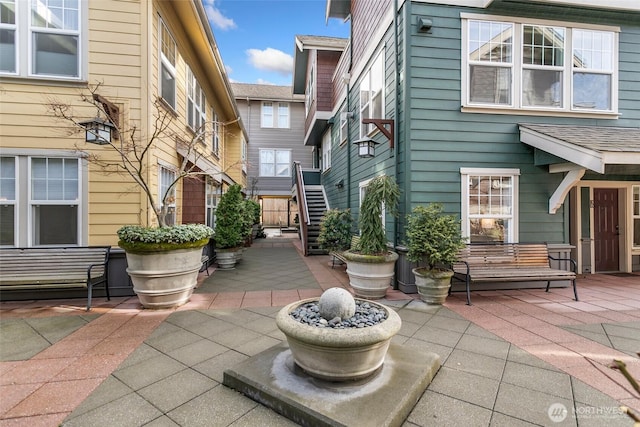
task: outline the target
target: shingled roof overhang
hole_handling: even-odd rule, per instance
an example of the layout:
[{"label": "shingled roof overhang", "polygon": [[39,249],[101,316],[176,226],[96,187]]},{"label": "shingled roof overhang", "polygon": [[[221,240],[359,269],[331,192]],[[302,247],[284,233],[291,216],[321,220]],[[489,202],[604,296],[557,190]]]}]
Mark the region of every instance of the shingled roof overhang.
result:
[{"label": "shingled roof overhang", "polygon": [[566,173],[563,180],[550,198],[549,203],[549,213],[554,214],[564,202],[566,196],[572,187],[576,185],[584,175],[587,169],[601,174],[605,174],[607,166],[624,165],[632,166],[633,171],[640,163],[640,128],[631,128],[600,126],[585,126],[534,124],[524,124],[519,124],[521,142],[565,161],[565,164],[549,164],[549,171]]}]

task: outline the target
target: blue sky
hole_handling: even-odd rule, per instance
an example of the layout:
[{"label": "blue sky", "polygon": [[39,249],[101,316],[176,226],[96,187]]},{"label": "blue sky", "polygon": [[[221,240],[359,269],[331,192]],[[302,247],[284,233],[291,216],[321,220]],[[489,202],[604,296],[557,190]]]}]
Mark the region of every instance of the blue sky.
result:
[{"label": "blue sky", "polygon": [[292,75],[295,35],[316,35],[338,37],[349,37],[349,23],[333,18],[326,24],[325,17],[326,0],[203,0],[217,44],[231,82],[292,85]]}]

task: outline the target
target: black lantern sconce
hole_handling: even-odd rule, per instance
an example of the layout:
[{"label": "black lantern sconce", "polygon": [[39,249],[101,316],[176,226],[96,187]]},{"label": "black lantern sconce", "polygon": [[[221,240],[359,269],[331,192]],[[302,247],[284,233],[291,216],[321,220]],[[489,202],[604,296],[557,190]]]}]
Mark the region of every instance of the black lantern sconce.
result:
[{"label": "black lantern sconce", "polygon": [[375,157],[375,147],[378,143],[370,137],[363,137],[353,142],[354,145],[357,145],[358,149],[358,153],[359,157],[364,158]]},{"label": "black lantern sconce", "polygon": [[78,123],[85,128],[85,141],[93,144],[103,145],[111,143],[112,139],[112,131],[116,127],[110,122],[97,117],[93,119]]},{"label": "black lantern sconce", "polygon": [[[364,118],[360,121],[364,124],[374,124],[389,141],[389,147],[392,151],[394,147],[394,120],[390,119],[380,119]],[[369,157],[375,157],[375,145],[379,144],[371,138],[366,136],[355,141],[354,144],[358,144],[358,152],[359,156],[364,158]]]},{"label": "black lantern sconce", "polygon": [[336,188],[341,189],[344,187],[344,179],[341,179],[335,184]]}]

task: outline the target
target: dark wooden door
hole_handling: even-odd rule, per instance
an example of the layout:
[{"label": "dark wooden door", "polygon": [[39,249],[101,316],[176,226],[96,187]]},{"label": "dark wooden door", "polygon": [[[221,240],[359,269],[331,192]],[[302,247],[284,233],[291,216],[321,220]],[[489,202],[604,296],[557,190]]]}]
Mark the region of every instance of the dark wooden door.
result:
[{"label": "dark wooden door", "polygon": [[615,271],[619,271],[619,233],[618,200],[618,189],[594,189],[594,232],[595,254],[595,262],[596,272]]}]

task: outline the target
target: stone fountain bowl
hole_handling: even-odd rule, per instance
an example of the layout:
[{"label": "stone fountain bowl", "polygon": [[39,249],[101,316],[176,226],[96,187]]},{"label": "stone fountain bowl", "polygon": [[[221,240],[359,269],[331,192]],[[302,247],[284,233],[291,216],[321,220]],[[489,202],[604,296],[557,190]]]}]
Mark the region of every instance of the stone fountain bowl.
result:
[{"label": "stone fountain bowl", "polygon": [[383,364],[392,337],[401,329],[401,319],[397,313],[381,304],[366,300],[360,300],[370,304],[387,313],[387,319],[378,324],[361,328],[346,328],[342,329],[326,328],[320,328],[302,323],[291,317],[290,313],[300,306],[311,302],[318,301],[318,297],[293,302],[281,309],[277,315],[276,322],[278,327],[285,335],[295,363],[308,374],[313,377],[329,381],[337,382],[363,379],[375,373]]}]

